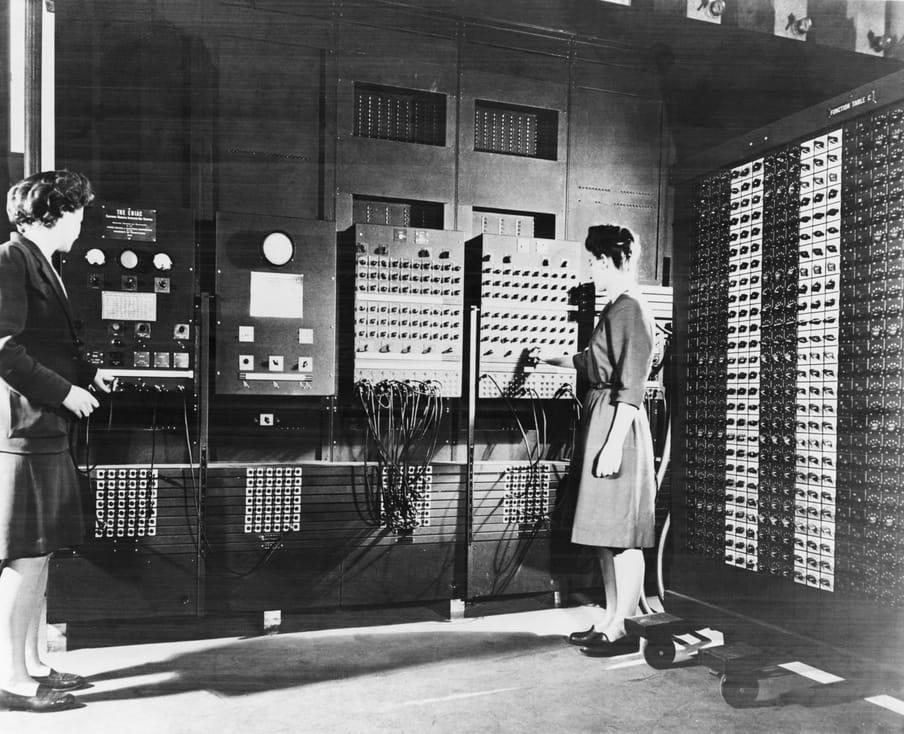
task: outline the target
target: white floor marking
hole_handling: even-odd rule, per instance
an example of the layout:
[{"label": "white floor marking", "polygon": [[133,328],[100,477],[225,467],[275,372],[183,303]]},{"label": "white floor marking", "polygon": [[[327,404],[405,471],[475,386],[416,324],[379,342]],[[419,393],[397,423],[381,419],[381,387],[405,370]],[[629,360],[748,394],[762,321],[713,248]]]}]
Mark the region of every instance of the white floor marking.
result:
[{"label": "white floor marking", "polygon": [[520,690],[520,687],[513,687],[509,688],[497,689],[492,690],[448,695],[443,697],[430,698],[404,702],[392,705],[386,708],[397,708],[409,706],[414,706],[445,702],[470,698],[497,694],[500,693]]},{"label": "white floor marking", "polygon": [[867,698],[864,700],[890,710],[896,713],[904,715],[904,701],[887,695],[880,695]]},{"label": "white floor marking", "polygon": [[[635,660],[629,660],[613,664],[604,668],[607,670],[613,670],[635,666],[645,664],[645,660],[642,658]],[[630,653],[633,655],[637,653]],[[624,655],[619,657],[625,657]]]},{"label": "white floor marking", "polygon": [[840,682],[845,679],[798,661],[793,662],[785,663],[778,666],[789,671],[820,683],[825,684]]}]

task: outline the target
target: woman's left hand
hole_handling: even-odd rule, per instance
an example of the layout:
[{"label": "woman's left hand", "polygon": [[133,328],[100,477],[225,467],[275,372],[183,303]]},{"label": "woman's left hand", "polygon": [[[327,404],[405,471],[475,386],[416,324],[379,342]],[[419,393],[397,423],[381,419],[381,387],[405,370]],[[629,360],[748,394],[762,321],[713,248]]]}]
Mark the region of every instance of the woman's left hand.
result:
[{"label": "woman's left hand", "polygon": [[93,386],[106,393],[110,393],[115,388],[117,377],[111,372],[104,369],[98,369],[93,380]]},{"label": "woman's left hand", "polygon": [[598,478],[617,475],[620,469],[622,461],[622,449],[612,447],[611,442],[607,442],[599,452],[594,460],[593,471],[593,475]]}]

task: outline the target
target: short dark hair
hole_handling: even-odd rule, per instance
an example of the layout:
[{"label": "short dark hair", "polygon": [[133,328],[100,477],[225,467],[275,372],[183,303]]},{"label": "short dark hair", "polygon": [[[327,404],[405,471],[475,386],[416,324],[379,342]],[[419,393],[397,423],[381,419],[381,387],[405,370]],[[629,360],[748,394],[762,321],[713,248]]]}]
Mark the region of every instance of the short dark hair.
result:
[{"label": "short dark hair", "polygon": [[53,227],[64,212],[72,212],[89,205],[95,197],[90,182],[84,174],[67,170],[52,170],[34,174],[13,185],[7,194],[7,211],[10,223],[17,227],[35,223],[39,223],[47,227]]},{"label": "short dark hair", "polygon": [[589,227],[584,248],[598,259],[603,255],[610,257],[617,269],[623,269],[636,255],[639,247],[632,232],[628,228],[615,225],[604,224]]}]

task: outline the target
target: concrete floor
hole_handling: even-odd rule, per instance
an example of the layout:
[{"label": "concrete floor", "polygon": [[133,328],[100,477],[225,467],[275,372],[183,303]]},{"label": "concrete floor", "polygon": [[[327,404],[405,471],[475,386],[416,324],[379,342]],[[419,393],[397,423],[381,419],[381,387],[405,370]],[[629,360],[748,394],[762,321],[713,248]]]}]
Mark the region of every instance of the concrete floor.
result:
[{"label": "concrete floor", "polygon": [[870,695],[904,696],[901,680],[844,662],[845,673],[839,673],[823,662],[822,668],[848,680],[826,686],[791,673],[764,683],[757,706],[736,710],[723,703],[716,678],[694,662],[665,670],[648,668],[639,652],[610,659],[588,659],[562,640],[565,633],[590,626],[587,606],[502,614],[452,621],[439,618],[373,626],[387,611],[344,613],[299,618],[292,625],[299,630],[275,635],[110,645],[110,639],[145,639],[150,632],[136,623],[96,630],[97,643],[66,652],[50,655],[56,668],[89,675],[93,687],[77,693],[85,708],[47,715],[0,712],[0,732],[14,734],[126,732],[130,734],[297,734],[301,732],[371,733],[600,732],[845,732],[904,732],[904,716],[863,699]]}]

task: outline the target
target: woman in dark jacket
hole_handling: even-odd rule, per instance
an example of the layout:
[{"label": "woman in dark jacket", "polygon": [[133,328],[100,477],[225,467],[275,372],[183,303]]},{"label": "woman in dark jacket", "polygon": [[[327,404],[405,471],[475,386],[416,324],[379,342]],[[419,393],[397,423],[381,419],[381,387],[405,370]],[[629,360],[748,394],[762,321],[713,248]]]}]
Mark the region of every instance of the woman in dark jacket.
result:
[{"label": "woman in dark jacket", "polygon": [[85,684],[80,676],[55,671],[42,661],[38,645],[50,554],[58,548],[81,542],[84,528],[77,475],[69,449],[70,433],[76,420],[89,415],[99,404],[87,387],[110,392],[114,377],[84,360],[65,288],[51,262],[53,254],[68,252],[79,235],[85,206],[94,198],[89,181],[82,174],[65,171],[48,171],[31,176],[11,187],[7,199],[8,217],[17,230],[0,249],[0,560],[0,708],[33,711],[56,711],[79,705],[69,692]]},{"label": "woman in dark jacket", "polygon": [[639,641],[625,637],[624,619],[637,613],[644,575],[643,548],[654,546],[655,473],[652,439],[643,401],[654,350],[654,321],[634,278],[640,249],[629,229],[613,225],[590,226],[584,247],[588,251],[590,272],[598,291],[606,291],[610,299],[584,351],[572,356],[544,359],[552,364],[575,367],[590,384],[583,407],[582,428],[571,469],[577,481],[578,494],[571,542],[593,547],[600,560],[607,605],[592,628],[571,634],[569,642],[582,646],[582,652],[591,655],[610,655],[617,651],[637,650]]}]

